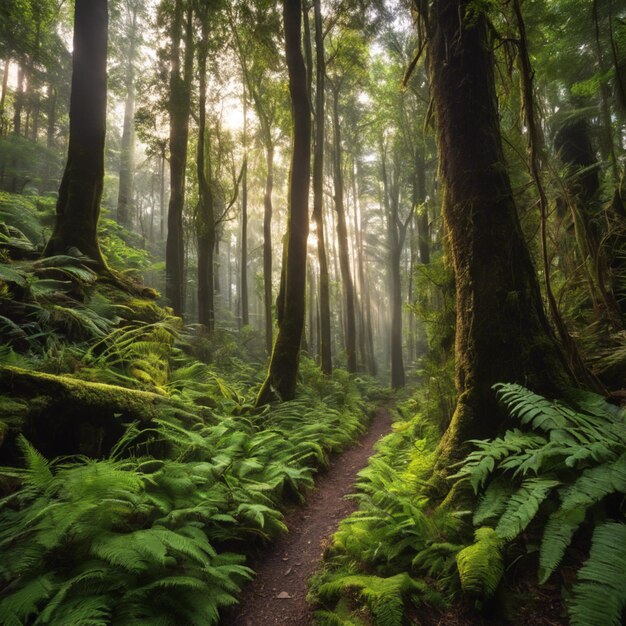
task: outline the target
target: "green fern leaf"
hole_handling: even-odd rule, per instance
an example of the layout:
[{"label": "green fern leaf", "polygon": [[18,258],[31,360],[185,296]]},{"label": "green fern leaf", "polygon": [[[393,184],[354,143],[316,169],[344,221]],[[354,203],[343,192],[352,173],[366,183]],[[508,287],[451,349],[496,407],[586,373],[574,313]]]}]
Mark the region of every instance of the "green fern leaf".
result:
[{"label": "green fern leaf", "polygon": [[491,527],[483,527],[475,530],[475,543],[462,549],[456,556],[456,561],[463,591],[477,597],[487,599],[493,596],[499,584],[504,572],[504,563],[502,553],[502,540]]},{"label": "green fern leaf", "polygon": [[505,484],[501,481],[495,481],[490,484],[486,490],[473,514],[473,524],[477,527],[484,525],[484,523],[496,517],[500,517],[506,508],[509,500],[515,490],[513,486]]},{"label": "green fern leaf", "polygon": [[20,624],[22,622],[27,622],[29,617],[38,612],[38,605],[49,598],[54,589],[55,583],[52,573],[48,573],[30,580],[20,588],[12,592],[8,589],[4,590],[5,597],[0,603],[0,623],[5,624],[10,623],[12,619],[18,619]]},{"label": "green fern leaf", "polygon": [[547,581],[561,561],[566,549],[569,545],[573,535],[585,518],[585,509],[566,509],[560,508],[551,515],[546,524],[542,538],[540,550],[539,571],[539,581],[542,585]]},{"label": "green fern leaf", "polygon": [[505,540],[510,541],[519,535],[533,519],[537,513],[541,504],[555,487],[559,485],[558,481],[546,478],[537,478],[524,481],[519,489],[511,498],[495,529],[498,536]]},{"label": "green fern leaf", "polygon": [[572,626],[620,626],[626,602],[626,524],[614,522],[606,522],[595,529],[593,536],[589,559],[583,564],[578,574],[578,581],[573,588],[573,597],[568,606]]},{"label": "green fern leaf", "polygon": [[19,435],[17,441],[20,450],[23,454],[27,471],[25,475],[25,481],[33,487],[43,490],[50,485],[54,478],[48,461],[33,447],[23,435]]}]

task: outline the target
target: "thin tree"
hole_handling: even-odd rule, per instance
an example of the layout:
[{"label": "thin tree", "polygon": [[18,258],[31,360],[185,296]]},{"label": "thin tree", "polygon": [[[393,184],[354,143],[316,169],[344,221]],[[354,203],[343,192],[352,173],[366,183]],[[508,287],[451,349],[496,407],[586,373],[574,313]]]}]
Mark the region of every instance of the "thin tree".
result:
[{"label": "thin tree", "polygon": [[319,264],[319,296],[320,330],[319,343],[321,368],[324,373],[330,374],[332,370],[331,326],[330,319],[330,298],[329,275],[323,212],[324,206],[323,198],[324,194],[324,162],[325,116],[324,106],[325,100],[325,82],[326,66],[324,46],[323,23],[321,9],[321,0],[313,0],[314,14],[316,66],[315,111],[315,136],[313,166],[313,216],[316,226],[318,260]]},{"label": "thin tree", "polygon": [[126,2],[127,20],[126,30],[127,45],[124,51],[126,64],[124,80],[126,95],[120,153],[119,184],[117,207],[117,221],[126,226],[130,225],[131,219],[133,192],[135,134],[134,129],[135,97],[135,67],[139,37],[139,7],[137,2]]},{"label": "thin tree", "polygon": [[[166,295],[176,315],[182,315],[183,309],[184,252],[183,227],[183,211],[185,196],[185,174],[187,155],[193,62],[193,35],[192,10],[190,2],[186,7],[183,0],[175,0],[171,26],[169,100],[168,104],[170,120],[170,186],[171,190],[167,218],[168,227],[166,247]],[[181,72],[181,40],[184,36],[185,47]]]},{"label": "thin tree", "polygon": [[201,26],[201,38],[197,47],[199,84],[199,102],[197,156],[198,199],[196,215],[196,227],[198,262],[198,319],[200,323],[205,325],[209,333],[213,332],[215,321],[214,298],[214,265],[213,258],[216,236],[215,232],[214,197],[207,175],[208,142],[206,124],[206,83],[208,48],[209,22],[208,12],[204,3],[198,3],[198,10]]},{"label": "thin tree", "polygon": [[348,240],[348,232],[344,200],[344,190],[341,127],[339,109],[339,101],[340,81],[328,81],[333,95],[332,117],[333,121],[333,166],[335,210],[337,217],[337,236],[339,251],[339,262],[345,302],[345,346],[347,357],[347,368],[349,372],[356,372],[357,368],[356,347],[356,317],[354,284],[350,267],[350,260]]},{"label": "thin tree", "polygon": [[311,114],[307,90],[305,67],[301,47],[301,25],[302,21],[301,0],[283,0],[283,14],[285,37],[285,46],[292,110],[293,132],[288,198],[289,214],[282,314],[279,323],[278,333],[270,361],[268,375],[258,395],[257,406],[266,403],[277,396],[284,400],[292,399],[295,394],[301,341],[305,318],[305,301],[307,242],[309,226],[308,205],[310,174],[311,130]]}]

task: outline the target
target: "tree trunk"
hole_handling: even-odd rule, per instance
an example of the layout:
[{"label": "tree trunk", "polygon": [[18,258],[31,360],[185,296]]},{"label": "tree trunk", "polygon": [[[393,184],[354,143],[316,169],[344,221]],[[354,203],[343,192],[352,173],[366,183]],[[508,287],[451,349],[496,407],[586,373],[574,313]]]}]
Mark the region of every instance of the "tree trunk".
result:
[{"label": "tree trunk", "polygon": [[17,77],[17,86],[14,98],[14,102],[13,106],[14,110],[13,123],[13,131],[15,135],[20,135],[22,131],[21,126],[21,120],[25,94],[24,93],[24,88],[25,72],[21,62],[18,66]]},{"label": "tree trunk", "polygon": [[266,351],[271,355],[273,338],[272,302],[272,239],[271,226],[273,210],[272,200],[273,186],[274,156],[274,146],[270,139],[266,147],[266,165],[267,169],[264,199],[263,236],[263,261],[264,295],[265,339]]},{"label": "tree trunk", "polygon": [[243,145],[244,157],[242,169],[241,226],[241,323],[243,327],[249,325],[248,273],[247,235],[248,223],[248,189],[247,178],[248,168],[247,145],[247,98],[244,84],[243,101]]},{"label": "tree trunk", "polygon": [[127,64],[125,81],[127,93],[125,105],[121,146],[119,177],[119,185],[117,205],[117,222],[128,227],[131,222],[131,218],[133,191],[134,161],[134,124],[135,102],[135,54],[137,30],[137,7],[135,6],[132,10],[129,38],[129,44],[127,52]]},{"label": "tree trunk", "polygon": [[2,84],[0,95],[0,122],[3,126],[3,121],[6,98],[7,91],[8,87],[8,79],[10,68],[10,57],[5,60],[3,75]]},{"label": "tree trunk", "polygon": [[321,0],[314,0],[314,11],[316,62],[315,128],[315,142],[313,162],[313,216],[316,226],[318,259],[319,265],[319,295],[320,329],[319,348],[321,369],[326,374],[330,374],[332,370],[332,361],[329,274],[324,225],[323,207],[324,159],[325,121],[324,101],[325,97],[325,59],[322,16],[321,11]]},{"label": "tree trunk", "polygon": [[401,277],[400,268],[405,229],[400,222],[399,213],[400,190],[398,178],[399,174],[397,164],[394,164],[393,173],[393,181],[387,167],[386,149],[381,140],[382,173],[384,192],[384,201],[387,220],[389,255],[389,267],[388,265],[391,310],[390,354],[391,362],[391,384],[394,389],[399,389],[405,385],[405,375],[403,357]]},{"label": "tree trunk", "polygon": [[214,301],[214,265],[215,231],[214,200],[212,190],[207,175],[207,160],[205,156],[209,153],[206,126],[206,81],[208,46],[208,15],[203,15],[201,20],[202,24],[202,37],[198,49],[199,95],[199,108],[197,154],[198,202],[196,218],[197,249],[198,257],[198,323],[205,325],[209,334],[214,331],[215,322]]},{"label": "tree trunk", "polygon": [[437,469],[445,473],[452,463],[464,457],[469,439],[494,436],[503,426],[503,416],[491,387],[497,382],[520,382],[541,393],[552,394],[571,383],[561,354],[544,313],[537,277],[521,229],[504,160],[497,109],[492,48],[489,41],[486,15],[477,12],[471,0],[435,0],[427,19],[429,26],[429,44],[428,65],[437,130],[441,177],[444,188],[444,219],[449,238],[449,248],[456,280],[456,381],[458,400],[452,420],[440,444]]},{"label": "tree trunk", "polygon": [[428,210],[424,203],[426,198],[426,172],[424,160],[424,154],[418,149],[416,153],[414,180],[413,200],[417,207],[417,219],[418,241],[419,258],[421,263],[426,265],[430,263],[430,230]]},{"label": "tree trunk", "polygon": [[[183,228],[183,212],[185,196],[185,173],[187,157],[192,72],[193,66],[193,36],[191,7],[185,11],[182,0],[176,0],[172,20],[171,35],[169,101],[170,131],[170,196],[167,221],[168,225],[166,248],[166,296],[176,315],[183,316],[184,253]],[[185,21],[185,44],[183,73],[181,73],[180,43],[183,32],[183,21]]]},{"label": "tree trunk", "polygon": [[69,117],[70,121],[68,157],[58,196],[54,231],[44,250],[44,256],[59,254],[85,254],[94,260],[104,269],[105,263],[98,244],[97,230],[104,175],[104,147],[106,120],[108,19],[107,0],[76,0],[73,45],[73,62]]},{"label": "tree trunk", "polygon": [[348,243],[348,236],[344,200],[344,187],[342,165],[342,155],[340,121],[339,116],[338,89],[335,85],[333,89],[333,116],[334,156],[334,179],[335,207],[337,215],[337,233],[339,252],[339,261],[345,301],[345,346],[347,357],[347,368],[349,372],[356,372],[357,368],[356,357],[356,334],[354,286],[351,273]]},{"label": "tree trunk", "polygon": [[299,354],[305,316],[305,304],[307,241],[309,227],[308,204],[310,169],[311,115],[307,91],[305,70],[301,47],[301,0],[283,0],[283,14],[285,33],[285,44],[292,109],[293,135],[288,197],[289,201],[289,216],[285,279],[284,286],[283,315],[279,325],[278,334],[270,362],[268,374],[257,399],[257,405],[261,405],[278,396],[284,400],[292,399],[295,394],[299,362]]},{"label": "tree trunk", "polygon": [[[47,120],[46,143],[47,149],[51,155],[55,146],[55,138],[56,120],[58,93],[55,87],[48,85],[48,103]],[[47,156],[45,164],[43,188],[46,192],[50,189],[52,182],[52,168],[51,157]]]},{"label": "tree trunk", "polygon": [[159,226],[160,240],[163,241],[165,233],[165,181],[165,163],[166,159],[165,154],[165,146],[162,145],[159,157],[159,178],[160,188],[159,192],[160,212],[160,224]]}]

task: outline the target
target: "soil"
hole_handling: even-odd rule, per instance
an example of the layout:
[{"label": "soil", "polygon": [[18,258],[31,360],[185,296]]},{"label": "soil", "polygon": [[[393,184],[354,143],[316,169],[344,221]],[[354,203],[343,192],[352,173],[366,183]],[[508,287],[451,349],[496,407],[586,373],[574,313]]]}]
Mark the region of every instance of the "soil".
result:
[{"label": "soil", "polygon": [[391,425],[391,416],[385,408],[378,408],[367,432],[358,443],[332,460],[327,471],[319,476],[315,489],[310,492],[304,506],[287,513],[284,520],[289,530],[287,535],[269,547],[249,563],[257,574],[255,579],[245,588],[239,605],[222,617],[221,624],[231,626],[303,626],[313,623],[313,610],[306,601],[307,580],[320,565],[324,548],[337,528],[340,521],[355,511],[358,505],[356,501],[344,497],[353,492],[357,473],[366,466],[375,444],[381,437],[389,432]]}]

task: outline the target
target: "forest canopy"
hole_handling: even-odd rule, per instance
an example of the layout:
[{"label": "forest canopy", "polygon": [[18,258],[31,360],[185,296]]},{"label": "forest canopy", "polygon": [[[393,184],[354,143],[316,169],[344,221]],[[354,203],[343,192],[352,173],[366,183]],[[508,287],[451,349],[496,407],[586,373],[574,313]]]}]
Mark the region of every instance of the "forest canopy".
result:
[{"label": "forest canopy", "polygon": [[8,624],[244,624],[265,564],[291,526],[288,507],[304,501],[318,479],[321,493],[359,438],[386,435],[354,465],[355,506],[335,515],[340,522],[313,542],[314,558],[296,594],[282,590],[280,623],[301,623],[288,608],[300,602],[312,624],[507,623],[602,625],[623,623],[626,593],[626,7],[612,0],[5,0],[0,7],[0,544],[0,622]]}]

